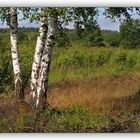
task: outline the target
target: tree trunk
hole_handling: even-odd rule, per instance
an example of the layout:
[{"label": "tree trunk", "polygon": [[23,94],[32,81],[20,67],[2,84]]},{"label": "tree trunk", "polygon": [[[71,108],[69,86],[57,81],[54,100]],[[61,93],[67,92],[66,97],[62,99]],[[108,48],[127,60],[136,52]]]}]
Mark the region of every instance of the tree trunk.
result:
[{"label": "tree trunk", "polygon": [[37,84],[37,82],[39,75],[40,64],[43,52],[45,45],[46,36],[47,28],[47,17],[43,16],[42,16],[40,20],[41,23],[40,24],[39,33],[37,39],[35,51],[34,59],[32,67],[31,80],[31,85],[30,83],[31,91],[30,95],[31,99],[31,104],[34,105],[35,103],[37,92],[36,94],[37,90],[36,92],[37,88],[36,90]]},{"label": "tree trunk", "polygon": [[14,82],[15,86],[16,98],[17,101],[20,101],[24,99],[23,89],[22,85],[21,72],[19,63],[18,50],[18,34],[17,36],[18,28],[17,13],[17,8],[10,8],[10,31],[11,47],[12,60],[14,75]]},{"label": "tree trunk", "polygon": [[37,95],[36,104],[36,108],[38,108],[42,110],[44,110],[46,106],[47,93],[48,89],[48,80],[49,72],[51,61],[52,52],[55,39],[55,35],[57,26],[57,14],[56,14],[52,16],[51,16],[49,25],[47,35],[47,37],[44,50],[43,53],[41,61],[41,66],[40,68],[38,81],[37,86]]}]

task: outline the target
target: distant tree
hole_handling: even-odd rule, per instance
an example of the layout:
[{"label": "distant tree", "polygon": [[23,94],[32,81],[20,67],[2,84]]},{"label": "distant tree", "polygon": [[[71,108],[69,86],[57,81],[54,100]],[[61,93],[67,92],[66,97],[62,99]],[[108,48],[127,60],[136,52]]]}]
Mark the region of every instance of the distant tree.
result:
[{"label": "distant tree", "polygon": [[104,45],[103,42],[103,38],[99,25],[98,25],[96,20],[95,17],[98,13],[98,10],[95,8],[75,8],[74,11],[75,17],[76,15],[75,20],[75,30],[79,39],[81,39],[85,41],[87,46],[100,46]]},{"label": "distant tree", "polygon": [[127,48],[135,48],[140,47],[140,21],[138,20],[131,20],[127,21],[127,20],[123,22],[120,27],[120,34],[121,46]]},{"label": "distant tree", "polygon": [[60,21],[58,21],[57,28],[57,32],[56,36],[57,40],[55,41],[55,45],[53,46],[57,47],[66,48],[70,46],[71,46],[71,45],[70,41],[66,32],[67,32],[67,28],[66,30],[62,25],[62,22]]},{"label": "distant tree", "polygon": [[104,46],[102,33],[100,28],[95,19],[94,21],[90,21],[86,24],[89,25],[84,29],[83,38],[85,38],[85,40],[87,43],[87,45],[92,47],[93,46]]}]

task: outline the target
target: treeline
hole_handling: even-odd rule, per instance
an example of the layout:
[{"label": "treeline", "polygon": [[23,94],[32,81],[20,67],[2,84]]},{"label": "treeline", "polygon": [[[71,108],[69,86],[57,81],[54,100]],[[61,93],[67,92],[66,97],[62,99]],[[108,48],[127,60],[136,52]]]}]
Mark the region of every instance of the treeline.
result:
[{"label": "treeline", "polygon": [[[121,24],[120,29],[120,31],[105,30],[101,30],[97,23],[90,23],[93,24],[85,28],[80,27],[76,27],[73,29],[69,29],[61,27],[58,26],[57,39],[55,45],[57,47],[67,47],[71,46],[72,42],[79,42],[85,46],[90,47],[94,47],[94,46],[98,47],[103,46],[117,47],[130,48],[139,48],[140,46],[140,37],[139,39],[140,33],[140,21],[138,20],[128,20],[130,21],[125,21]],[[30,42],[35,43],[37,36],[38,28],[27,28],[23,27],[25,28],[19,28],[19,41],[22,45],[22,43],[26,43],[26,44]],[[1,46],[9,45],[10,40],[7,36],[9,35],[9,29],[0,29],[0,40]]]},{"label": "treeline", "polygon": [[140,46],[140,37],[139,39],[140,33],[140,21],[138,20],[130,20],[128,21],[124,21],[120,26],[120,31],[104,30],[100,30],[99,26],[98,29],[99,30],[92,30],[92,34],[91,32],[88,32],[88,36],[92,38],[91,39],[87,39],[86,36],[84,36],[81,38],[79,38],[79,35],[75,33],[77,32],[74,30],[72,30],[66,33],[71,41],[76,41],[83,42],[84,44],[84,46],[94,47],[94,46],[98,47],[101,46],[114,47],[131,48],[139,48]]}]

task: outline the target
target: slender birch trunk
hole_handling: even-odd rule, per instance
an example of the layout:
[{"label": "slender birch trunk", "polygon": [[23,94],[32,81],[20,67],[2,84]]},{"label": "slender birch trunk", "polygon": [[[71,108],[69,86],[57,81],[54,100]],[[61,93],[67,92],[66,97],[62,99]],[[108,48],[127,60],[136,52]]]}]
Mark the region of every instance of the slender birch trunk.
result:
[{"label": "slender birch trunk", "polygon": [[47,30],[47,17],[43,16],[40,19],[40,24],[39,33],[37,39],[35,51],[34,59],[32,67],[31,79],[31,83],[30,85],[31,89],[30,96],[32,105],[36,104],[35,103],[37,91],[36,92],[37,88],[36,90],[37,84],[37,82],[39,75],[40,64],[43,52],[45,45],[46,36],[47,32],[46,34]]},{"label": "slender birch trunk", "polygon": [[53,49],[54,42],[55,40],[55,36],[57,25],[57,14],[52,16],[51,16],[49,25],[47,35],[47,37],[44,50],[43,53],[41,61],[41,66],[40,68],[38,81],[37,86],[37,95],[36,104],[36,108],[38,108],[42,110],[44,110],[46,106],[47,93],[48,89],[48,79],[50,66],[51,62],[51,58]]},{"label": "slender birch trunk", "polygon": [[18,48],[18,34],[17,36],[18,28],[17,13],[17,8],[10,8],[10,25],[9,23],[10,28],[10,32],[11,46],[12,63],[13,64],[14,78],[15,90],[17,101],[20,101],[24,99],[23,88],[22,90],[23,86],[22,88],[23,84],[22,86],[21,72],[19,63]]}]

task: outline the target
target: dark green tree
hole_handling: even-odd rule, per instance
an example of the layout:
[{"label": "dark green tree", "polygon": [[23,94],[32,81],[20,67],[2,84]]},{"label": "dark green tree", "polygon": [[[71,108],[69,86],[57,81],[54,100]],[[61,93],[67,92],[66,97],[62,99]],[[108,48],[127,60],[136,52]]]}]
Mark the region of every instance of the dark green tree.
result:
[{"label": "dark green tree", "polygon": [[98,12],[97,8],[76,8],[74,9],[75,21],[75,28],[78,38],[84,40],[82,41],[86,42],[87,47],[88,46],[100,46],[104,45],[103,43],[103,39],[100,28],[97,23],[97,22],[95,18],[97,14],[98,16]]},{"label": "dark green tree", "polygon": [[86,28],[84,30],[83,34],[83,38],[85,38],[85,42],[86,41],[88,46],[104,46],[102,33],[100,28],[96,21],[96,20],[92,21],[89,21],[87,24]]},{"label": "dark green tree", "polygon": [[57,32],[56,37],[57,39],[55,43],[55,47],[59,47],[66,48],[70,46],[71,46],[71,44],[69,40],[68,36],[66,32],[67,32],[67,29],[62,26],[63,23],[60,21],[59,20],[57,28]]},{"label": "dark green tree", "polygon": [[121,46],[125,48],[135,48],[140,47],[140,21],[138,20],[131,20],[127,21],[127,20],[123,22],[120,27],[120,36]]}]

